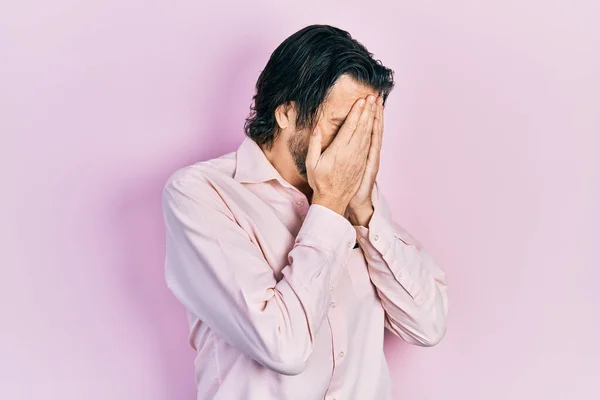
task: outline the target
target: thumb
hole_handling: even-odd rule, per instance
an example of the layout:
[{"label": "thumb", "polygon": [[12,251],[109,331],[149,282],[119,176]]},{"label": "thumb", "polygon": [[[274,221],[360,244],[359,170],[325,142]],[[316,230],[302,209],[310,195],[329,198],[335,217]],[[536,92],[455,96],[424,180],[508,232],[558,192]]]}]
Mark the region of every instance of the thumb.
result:
[{"label": "thumb", "polygon": [[309,140],[308,150],[305,163],[308,170],[313,170],[315,169],[321,155],[321,142],[322,136],[320,131],[317,126],[311,133]]}]

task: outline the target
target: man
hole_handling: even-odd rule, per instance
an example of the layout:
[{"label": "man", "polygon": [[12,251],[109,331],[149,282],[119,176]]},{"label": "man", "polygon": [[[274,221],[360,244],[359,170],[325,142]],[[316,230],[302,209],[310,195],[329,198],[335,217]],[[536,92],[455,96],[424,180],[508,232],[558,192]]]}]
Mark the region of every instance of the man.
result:
[{"label": "man", "polygon": [[183,168],[171,176],[162,192],[167,235],[166,284],[188,311],[191,345],[197,352],[195,362],[198,399],[250,400],[391,399],[389,372],[383,352],[384,327],[409,343],[424,346],[436,345],[444,335],[448,307],[444,274],[421,245],[392,219],[387,204],[376,183],[383,132],[383,103],[393,87],[393,74],[345,31],[326,25],[311,25],[292,35],[276,49],[258,79],[252,112],[245,125],[246,137],[236,152]]}]

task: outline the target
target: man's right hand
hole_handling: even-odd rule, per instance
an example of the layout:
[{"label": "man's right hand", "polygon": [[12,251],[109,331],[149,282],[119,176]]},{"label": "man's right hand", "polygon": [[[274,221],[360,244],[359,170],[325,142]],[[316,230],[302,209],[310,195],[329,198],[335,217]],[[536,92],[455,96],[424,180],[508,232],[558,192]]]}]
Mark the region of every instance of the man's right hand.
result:
[{"label": "man's right hand", "polygon": [[306,162],[308,183],[313,190],[312,204],[319,204],[327,207],[343,216],[348,204],[358,189],[363,178],[370,146],[372,128],[376,109],[375,96],[370,95],[365,99],[361,98],[356,101],[336,136],[326,150],[322,153],[321,133],[317,127],[311,134]]}]

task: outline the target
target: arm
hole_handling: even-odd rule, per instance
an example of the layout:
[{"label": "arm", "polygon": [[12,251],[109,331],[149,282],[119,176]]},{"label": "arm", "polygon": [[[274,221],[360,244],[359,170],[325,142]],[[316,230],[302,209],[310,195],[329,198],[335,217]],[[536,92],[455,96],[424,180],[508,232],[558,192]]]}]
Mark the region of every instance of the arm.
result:
[{"label": "arm", "polygon": [[354,225],[367,262],[369,275],[379,295],[385,314],[385,326],[396,335],[413,344],[424,346],[432,346],[438,343],[445,334],[448,309],[447,287],[444,273],[417,240],[393,221],[388,205],[375,183],[373,193],[373,213],[367,226]]},{"label": "arm", "polygon": [[182,304],[226,341],[267,368],[282,374],[293,375],[302,371],[313,349],[313,340],[330,307],[330,286],[335,285],[339,270],[351,253],[347,242],[355,243],[356,233],[352,226],[344,217],[320,205],[311,206],[288,259],[289,264],[282,270],[283,278],[278,282],[258,247],[238,224],[215,190],[208,184],[199,180],[191,182],[170,180],[163,190],[163,210],[166,226],[166,279],[168,287]]}]

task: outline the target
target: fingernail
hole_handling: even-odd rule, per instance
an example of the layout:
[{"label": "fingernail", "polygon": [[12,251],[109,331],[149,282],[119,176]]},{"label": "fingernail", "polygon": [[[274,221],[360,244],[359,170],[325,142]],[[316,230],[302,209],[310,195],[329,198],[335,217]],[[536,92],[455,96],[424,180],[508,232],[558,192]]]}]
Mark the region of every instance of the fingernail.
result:
[{"label": "fingernail", "polygon": [[369,98],[369,103],[373,104],[375,100],[375,97],[370,95]]},{"label": "fingernail", "polygon": [[363,99],[362,98],[359,102],[359,107],[361,107],[361,109],[364,105],[365,104],[365,100]]}]

